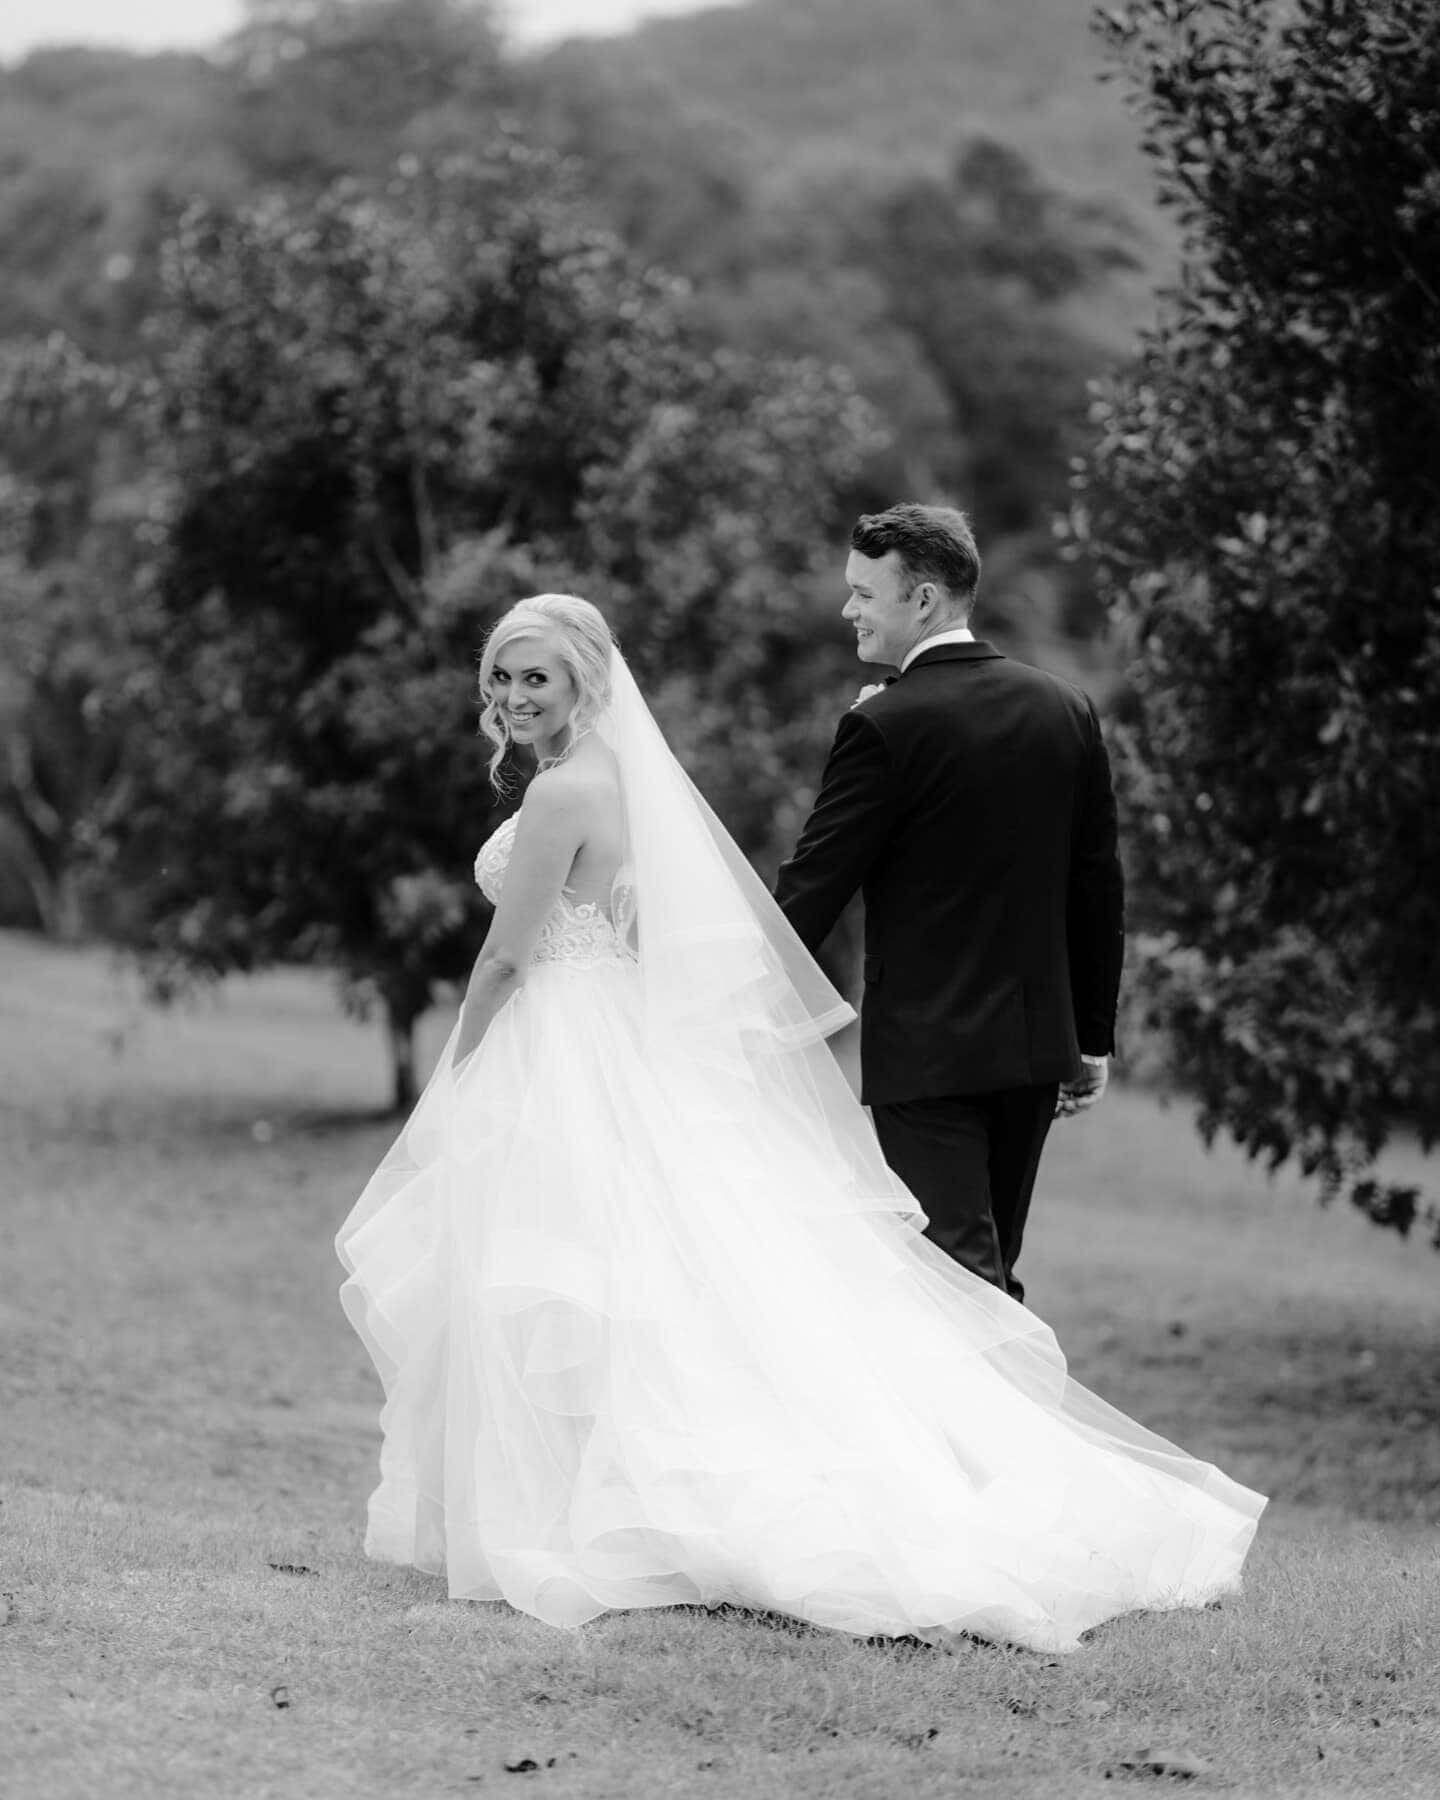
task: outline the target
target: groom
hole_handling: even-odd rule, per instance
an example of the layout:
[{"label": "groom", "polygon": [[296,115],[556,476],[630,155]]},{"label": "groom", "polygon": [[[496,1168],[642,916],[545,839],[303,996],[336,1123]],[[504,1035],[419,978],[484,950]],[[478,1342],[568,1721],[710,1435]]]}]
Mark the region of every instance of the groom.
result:
[{"label": "groom", "polygon": [[1004,656],[968,629],[981,563],[967,519],[951,508],[903,504],[859,519],[852,534],[843,617],[854,626],[861,661],[898,668],[899,678],[864,693],[839,726],[813,810],[778,880],[777,899],[808,948],[817,949],[858,887],[866,912],[861,1049],[862,1090],[887,1161],[926,1210],[929,1238],[972,1271],[1023,1299],[1014,1270],[1050,1119],[1094,1105],[1106,1087],[1123,951],[1123,894],[1109,766],[1093,704],[1071,685]]}]

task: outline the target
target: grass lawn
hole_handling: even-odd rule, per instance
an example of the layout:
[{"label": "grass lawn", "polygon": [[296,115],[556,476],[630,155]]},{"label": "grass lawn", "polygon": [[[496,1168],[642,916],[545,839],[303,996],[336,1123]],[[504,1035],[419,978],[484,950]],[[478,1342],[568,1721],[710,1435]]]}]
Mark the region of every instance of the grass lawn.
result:
[{"label": "grass lawn", "polygon": [[335,1301],[334,1230],[390,1138],[378,1034],[339,1019],[326,985],[302,975],[266,976],[170,1016],[148,1013],[104,959],[0,935],[0,1794],[20,1800],[129,1796],[364,1797],[463,1795],[666,1796],[1050,1800],[1177,1785],[1241,1796],[1416,1796],[1440,1791],[1440,1258],[1197,1144],[1187,1112],[1123,1090],[1051,1137],[1024,1267],[1033,1305],[1054,1324],[1082,1381],[1273,1498],[1239,1598],[1214,1611],[1121,1619],[1064,1660],[970,1644],[955,1654],[858,1642],[740,1613],[677,1611],[611,1616],[566,1635],[499,1608],[448,1602],[438,1581],[363,1560],[363,1502],[375,1479],[379,1385]]}]

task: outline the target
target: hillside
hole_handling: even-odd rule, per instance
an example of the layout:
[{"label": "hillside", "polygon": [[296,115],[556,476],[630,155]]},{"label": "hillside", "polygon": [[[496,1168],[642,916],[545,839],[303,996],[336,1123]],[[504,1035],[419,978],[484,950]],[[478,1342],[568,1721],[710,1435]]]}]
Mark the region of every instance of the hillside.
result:
[{"label": "hillside", "polygon": [[[645,252],[702,280],[759,254],[783,265],[783,241],[820,187],[847,187],[861,205],[903,171],[945,175],[965,146],[986,139],[1014,148],[1046,188],[1112,216],[1133,268],[1115,267],[1086,308],[1085,335],[1119,352],[1151,311],[1153,287],[1173,261],[1173,230],[1158,212],[1120,84],[1105,82],[1090,0],[856,0],[751,0],[647,24],[624,38],[575,40],[531,59],[512,97],[540,130],[585,159],[617,225]],[[353,120],[333,118],[335,76],[295,83],[259,116],[237,87],[236,71],[193,56],[142,57],[78,48],[40,53],[0,75],[0,156],[8,178],[0,209],[0,337],[62,325],[102,352],[122,355],[153,294],[129,273],[152,248],[163,218],[195,191],[234,199],[255,183],[350,166],[365,151],[379,159],[435,134],[405,121],[441,100],[454,104],[450,66],[432,69],[415,98],[393,92],[357,143]],[[424,5],[386,30],[417,40],[406,47],[428,65],[435,28]],[[483,132],[500,96],[487,82],[469,84],[458,114]],[[777,239],[759,250],[767,218]]]},{"label": "hillside", "polygon": [[[764,0],[652,23],[623,39],[574,41],[538,56],[509,53],[477,14],[442,0],[380,0],[356,10],[324,10],[274,43],[259,26],[216,60],[71,48],[37,53],[0,76],[0,356],[25,357],[16,341],[61,332],[106,364],[140,364],[160,340],[161,247],[192,196],[235,205],[275,189],[308,194],[347,174],[373,179],[402,153],[432,156],[487,146],[500,122],[573,157],[576,201],[592,223],[614,225],[638,259],[686,276],[694,293],[687,326],[699,338],[758,361],[802,356],[849,370],[880,427],[843,500],[858,512],[903,494],[958,497],[973,513],[987,550],[986,625],[1011,650],[1088,681],[1101,696],[1114,682],[1113,657],[1082,571],[1059,556],[1050,521],[1066,499],[1070,459],[1084,444],[1087,383],[1129,355],[1170,257],[1119,86],[1101,84],[1088,0],[883,0]],[[7,585],[12,613],[25,592],[89,592],[77,573],[124,514],[113,503],[126,471],[86,427],[33,444],[0,419],[0,487],[65,497],[65,522],[35,541],[44,579]],[[23,694],[0,695],[0,737],[22,741],[32,765],[45,749]],[[2,836],[26,811],[0,758],[0,872],[17,865]],[[49,796],[49,816],[70,819],[75,795]],[[85,743],[84,710],[66,718]],[[0,891],[0,916],[19,916]]]},{"label": "hillside", "polygon": [[540,60],[558,71],[567,64],[597,69],[610,89],[665,90],[696,120],[725,135],[751,171],[781,185],[808,170],[880,161],[935,167],[948,164],[959,141],[985,135],[1010,143],[1032,162],[1046,181],[1077,194],[1116,200],[1165,247],[1171,239],[1154,206],[1150,179],[1119,84],[1101,80],[1106,65],[1091,22],[1094,0],[854,0],[751,0],[746,4],[651,21],[626,38],[563,44]]},{"label": "hillside", "polygon": [[103,354],[125,354],[149,295],[137,295],[128,283],[135,261],[150,249],[160,216],[191,193],[233,194],[245,177],[216,131],[216,118],[225,103],[226,87],[221,71],[200,56],[141,56],[76,48],[37,53],[12,70],[0,69],[0,162],[7,177],[0,198],[0,338],[63,327]]}]

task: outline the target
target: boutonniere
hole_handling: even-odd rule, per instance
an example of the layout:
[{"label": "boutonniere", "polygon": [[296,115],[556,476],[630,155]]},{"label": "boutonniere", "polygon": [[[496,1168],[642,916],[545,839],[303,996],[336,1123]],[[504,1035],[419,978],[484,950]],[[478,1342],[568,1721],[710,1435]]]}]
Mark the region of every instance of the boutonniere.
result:
[{"label": "boutonniere", "polygon": [[894,677],[880,682],[863,686],[852,703],[852,709],[882,691],[889,686]]}]

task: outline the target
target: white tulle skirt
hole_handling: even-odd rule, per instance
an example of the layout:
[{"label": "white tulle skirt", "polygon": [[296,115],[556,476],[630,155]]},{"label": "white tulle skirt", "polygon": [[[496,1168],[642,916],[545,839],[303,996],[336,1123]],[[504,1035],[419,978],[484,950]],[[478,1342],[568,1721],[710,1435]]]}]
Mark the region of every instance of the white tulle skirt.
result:
[{"label": "white tulle skirt", "polygon": [[634,966],[537,966],[456,1078],[448,1045],[427,1091],[338,1236],[345,1307],[383,1378],[381,1481],[369,1504],[367,1553],[446,1576],[451,1596],[508,1603],[556,1626],[574,1627],[608,1609],[729,1602],[863,1635],[976,1635],[1053,1652],[1071,1649],[1084,1630],[1127,1610],[1201,1605],[1235,1588],[1265,1500],[1142,1429],[1069,1380],[1055,1338],[1035,1315],[954,1264],[919,1234],[924,1219],[882,1163],[864,1115],[822,1051],[830,1075],[766,1073],[745,1057],[720,1067],[648,1049]]}]

